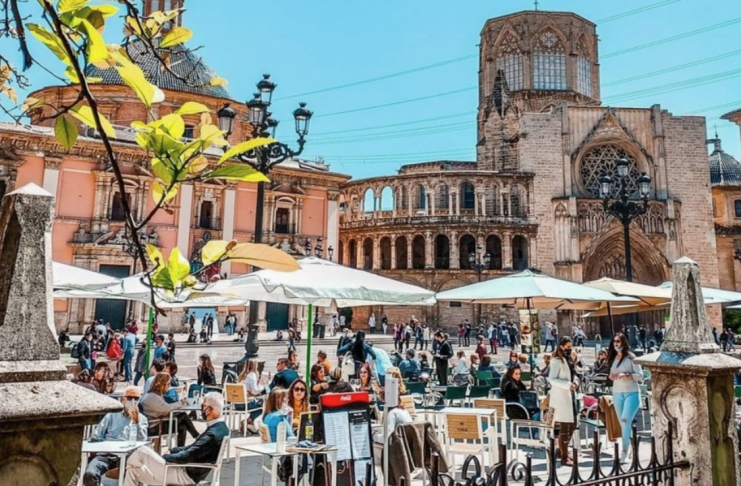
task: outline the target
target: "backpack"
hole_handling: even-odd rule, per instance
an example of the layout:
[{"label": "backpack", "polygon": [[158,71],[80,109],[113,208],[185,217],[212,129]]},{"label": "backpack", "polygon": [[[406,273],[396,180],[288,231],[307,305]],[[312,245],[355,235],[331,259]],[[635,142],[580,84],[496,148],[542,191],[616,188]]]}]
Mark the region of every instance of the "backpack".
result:
[{"label": "backpack", "polygon": [[80,344],[76,342],[75,344],[74,342],[71,348],[70,355],[73,358],[78,359],[80,358],[78,346]]},{"label": "backpack", "polygon": [[550,333],[552,337],[556,337],[557,336],[557,332],[555,328],[552,328],[550,332]]}]

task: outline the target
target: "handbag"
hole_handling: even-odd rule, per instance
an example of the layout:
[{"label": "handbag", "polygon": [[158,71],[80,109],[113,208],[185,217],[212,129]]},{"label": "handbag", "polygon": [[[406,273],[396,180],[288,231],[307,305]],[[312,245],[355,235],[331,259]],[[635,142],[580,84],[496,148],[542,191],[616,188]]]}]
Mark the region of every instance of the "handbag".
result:
[{"label": "handbag", "polygon": [[550,395],[548,395],[542,402],[540,405],[541,410],[545,413],[542,414],[542,420],[547,427],[552,427],[554,422],[555,408],[550,406]]}]

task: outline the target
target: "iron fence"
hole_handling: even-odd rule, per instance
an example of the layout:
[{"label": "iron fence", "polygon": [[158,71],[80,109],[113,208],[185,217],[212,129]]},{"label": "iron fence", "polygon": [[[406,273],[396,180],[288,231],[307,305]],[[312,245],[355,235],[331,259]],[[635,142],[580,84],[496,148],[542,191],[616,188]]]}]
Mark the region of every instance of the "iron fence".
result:
[{"label": "iron fence", "polygon": [[650,440],[651,454],[647,464],[641,464],[639,452],[640,441],[634,425],[631,445],[632,459],[628,464],[621,464],[619,457],[619,446],[617,441],[614,445],[614,455],[612,460],[600,461],[602,447],[598,431],[594,431],[592,443],[590,447],[593,459],[591,467],[580,469],[578,450],[573,448],[573,466],[557,468],[556,458],[555,438],[550,438],[546,453],[547,471],[533,471],[533,458],[531,454],[526,454],[524,463],[515,459],[507,463],[507,449],[506,445],[500,444],[498,451],[500,462],[484,470],[477,456],[470,455],[465,459],[461,471],[461,480],[457,480],[449,474],[439,472],[439,458],[433,455],[430,474],[432,486],[515,486],[587,486],[673,486],[675,482],[675,472],[691,467],[688,460],[674,461],[673,428],[670,422],[665,440],[664,457],[659,459],[656,444],[656,437],[652,435]]}]

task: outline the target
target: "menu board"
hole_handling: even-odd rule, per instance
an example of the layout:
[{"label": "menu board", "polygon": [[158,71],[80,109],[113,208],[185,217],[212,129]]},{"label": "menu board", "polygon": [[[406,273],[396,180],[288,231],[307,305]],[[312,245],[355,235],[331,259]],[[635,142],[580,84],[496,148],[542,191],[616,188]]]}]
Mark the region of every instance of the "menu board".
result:
[{"label": "menu board", "polygon": [[[326,395],[322,396],[322,412],[324,443],[338,448],[338,471],[337,482],[338,486],[372,486],[375,481],[374,474],[373,449],[367,393],[353,393],[349,394]],[[371,477],[367,477],[369,469]]]}]

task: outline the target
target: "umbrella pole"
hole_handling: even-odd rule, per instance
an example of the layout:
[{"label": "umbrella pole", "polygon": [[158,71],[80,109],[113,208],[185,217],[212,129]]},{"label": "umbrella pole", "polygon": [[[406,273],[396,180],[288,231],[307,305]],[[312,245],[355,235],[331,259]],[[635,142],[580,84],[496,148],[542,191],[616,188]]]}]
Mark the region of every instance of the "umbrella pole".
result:
[{"label": "umbrella pole", "polygon": [[527,298],[527,305],[528,317],[530,328],[530,337],[531,342],[528,359],[528,363],[531,367],[531,391],[534,390],[534,362],[532,361],[533,357],[533,351],[535,343],[535,335],[532,323],[531,302],[531,298]]},{"label": "umbrella pole", "polygon": [[311,389],[311,378],[310,374],[311,364],[311,351],[313,331],[313,317],[314,313],[313,304],[309,304],[308,307],[307,335],[307,353],[306,357],[305,378],[306,385],[308,394]]},{"label": "umbrella pole", "polygon": [[149,378],[150,373],[152,350],[152,335],[154,319],[154,308],[150,306],[149,311],[149,315],[147,331],[145,345],[146,343],[145,367],[144,374],[145,380]]},{"label": "umbrella pole", "polygon": [[607,307],[610,325],[611,331],[611,336],[610,340],[615,335],[614,330],[613,316],[611,308],[611,303],[608,302]]}]

